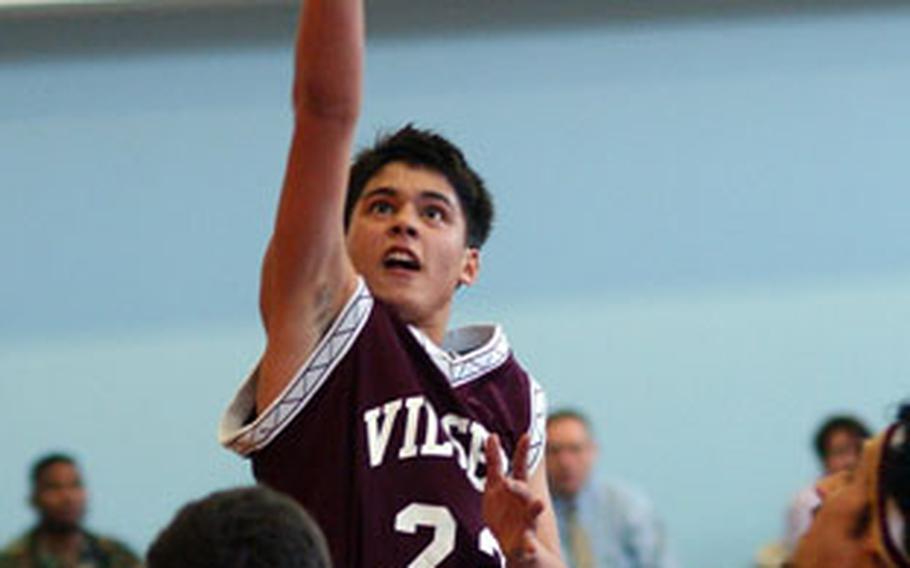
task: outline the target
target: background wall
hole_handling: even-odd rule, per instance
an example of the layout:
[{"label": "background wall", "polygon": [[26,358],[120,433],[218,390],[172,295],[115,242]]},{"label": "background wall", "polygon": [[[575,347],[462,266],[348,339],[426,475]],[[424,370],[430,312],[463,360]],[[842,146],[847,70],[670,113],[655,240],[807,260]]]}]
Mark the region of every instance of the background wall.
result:
[{"label": "background wall", "polygon": [[[706,9],[609,15],[593,3],[573,1],[571,17],[553,19],[541,1],[511,20],[503,8],[492,19],[472,18],[469,4],[452,26],[420,26],[432,16],[372,7],[366,105],[358,140],[411,120],[440,129],[461,143],[496,193],[500,215],[478,287],[462,293],[458,320],[501,320],[518,353],[549,390],[552,403],[579,406],[594,416],[602,448],[601,473],[630,480],[654,497],[684,566],[747,566],[757,546],[778,536],[784,503],[816,473],[807,440],[820,417],[832,410],[852,409],[880,428],[910,390],[910,198],[905,155],[910,131],[910,9],[882,6],[871,9],[717,12]],[[255,306],[259,261],[269,230],[288,141],[292,11],[286,9],[0,20],[0,396],[5,447],[0,470],[0,540],[28,527],[26,467],[46,449],[71,449],[83,460],[93,497],[90,524],[144,548],[181,502],[216,488],[250,481],[247,465],[216,447],[215,429],[221,410],[263,346]]]}]

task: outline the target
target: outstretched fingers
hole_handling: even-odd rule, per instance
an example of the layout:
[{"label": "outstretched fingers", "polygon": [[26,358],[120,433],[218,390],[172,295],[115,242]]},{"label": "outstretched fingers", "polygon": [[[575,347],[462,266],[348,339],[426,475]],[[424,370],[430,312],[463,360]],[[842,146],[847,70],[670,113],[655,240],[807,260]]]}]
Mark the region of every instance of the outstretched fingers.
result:
[{"label": "outstretched fingers", "polygon": [[527,519],[529,524],[535,523],[537,519],[544,510],[545,506],[542,500],[535,498],[534,497],[528,506],[527,511]]},{"label": "outstretched fingers", "polygon": [[532,526],[545,507],[543,501],[534,496],[527,485],[528,473],[528,457],[530,445],[530,440],[527,434],[521,436],[516,446],[511,462],[511,476],[504,473],[501,445],[498,435],[491,433],[485,445],[485,455],[487,463],[487,478],[486,483],[492,488],[500,488],[510,494],[515,501],[520,502],[525,522]]},{"label": "outstretched fingers", "polygon": [[501,456],[501,445],[497,434],[491,434],[487,439],[484,449],[487,467],[487,484],[492,483],[495,485],[502,484],[505,480],[503,473],[503,466]]},{"label": "outstretched fingers", "polygon": [[527,434],[523,434],[518,441],[512,460],[512,474],[515,479],[523,481],[527,481],[528,477],[528,457],[530,445],[530,441]]},{"label": "outstretched fingers", "polygon": [[536,532],[538,518],[545,509],[544,502],[533,494],[529,485],[527,459],[530,444],[527,436],[522,436],[515,448],[511,461],[512,469],[511,474],[506,474],[504,470],[505,460],[498,435],[491,434],[485,444],[484,448],[487,465],[487,477],[483,500],[483,512],[485,521],[492,530],[507,556],[521,564],[522,559],[534,559],[538,551],[538,542]]}]

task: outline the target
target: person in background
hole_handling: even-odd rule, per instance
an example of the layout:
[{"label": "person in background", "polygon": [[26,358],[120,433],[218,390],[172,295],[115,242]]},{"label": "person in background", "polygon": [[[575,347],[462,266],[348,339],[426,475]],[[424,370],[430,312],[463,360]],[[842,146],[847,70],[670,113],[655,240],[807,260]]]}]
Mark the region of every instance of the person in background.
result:
[{"label": "person in background", "polygon": [[260,486],[219,491],[183,507],[150,547],[147,558],[147,568],[330,568],[328,549],[322,532],[313,519],[293,500],[267,488]]},{"label": "person in background", "polygon": [[904,568],[910,566],[910,532],[907,528],[907,520],[910,513],[910,405],[904,404],[898,413],[897,420],[874,438],[865,442],[858,460],[851,469],[828,475],[817,484],[816,489],[822,501],[807,531],[799,541],[794,556],[784,565],[791,568]]},{"label": "person in background", "polygon": [[87,506],[87,493],[75,458],[65,454],[55,453],[40,457],[31,468],[31,504],[39,517],[35,527],[0,551],[0,568],[132,568],[142,566],[139,558],[124,544],[110,538],[91,533],[82,525]]},{"label": "person in background", "polygon": [[590,477],[597,455],[597,449],[588,419],[580,412],[573,410],[560,410],[551,414],[547,421],[547,474],[565,558],[575,568],[609,567],[614,568],[667,568],[677,565],[668,550],[663,527],[648,500],[636,493],[614,483],[595,483]]},{"label": "person in background", "polygon": [[[818,428],[813,438],[813,447],[822,468],[824,476],[852,470],[859,462],[863,443],[870,435],[869,429],[856,417],[848,415],[834,415],[825,419]],[[785,550],[789,553],[795,549],[796,544],[811,524],[814,512],[821,502],[814,482],[797,493],[789,506],[786,518],[786,527],[783,541]]]}]

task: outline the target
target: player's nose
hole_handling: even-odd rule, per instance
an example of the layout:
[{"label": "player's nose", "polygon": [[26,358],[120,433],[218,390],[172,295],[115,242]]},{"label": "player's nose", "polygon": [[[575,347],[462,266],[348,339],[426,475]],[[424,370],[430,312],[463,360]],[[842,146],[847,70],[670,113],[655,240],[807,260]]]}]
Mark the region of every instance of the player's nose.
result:
[{"label": "player's nose", "polygon": [[417,237],[418,233],[416,221],[416,212],[412,211],[412,207],[402,207],[393,218],[389,229],[391,234],[395,236],[406,236],[412,238]]},{"label": "player's nose", "polygon": [[417,236],[417,229],[413,225],[404,223],[397,223],[392,225],[391,229],[391,233],[396,236],[401,235],[405,235],[412,238]]}]

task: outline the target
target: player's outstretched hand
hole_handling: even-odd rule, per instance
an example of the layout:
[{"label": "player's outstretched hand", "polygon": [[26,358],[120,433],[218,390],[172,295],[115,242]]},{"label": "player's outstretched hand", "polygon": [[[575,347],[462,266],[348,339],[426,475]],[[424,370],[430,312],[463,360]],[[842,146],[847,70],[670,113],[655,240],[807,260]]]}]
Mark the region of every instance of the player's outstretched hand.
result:
[{"label": "player's outstretched hand", "polygon": [[530,440],[526,434],[520,438],[512,459],[511,475],[505,474],[499,437],[493,433],[488,439],[485,446],[485,453],[487,465],[487,476],[483,500],[483,518],[496,537],[511,566],[534,562],[541,546],[536,534],[538,517],[544,509],[544,503],[532,495],[527,480],[528,476],[527,461]]}]

